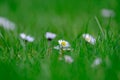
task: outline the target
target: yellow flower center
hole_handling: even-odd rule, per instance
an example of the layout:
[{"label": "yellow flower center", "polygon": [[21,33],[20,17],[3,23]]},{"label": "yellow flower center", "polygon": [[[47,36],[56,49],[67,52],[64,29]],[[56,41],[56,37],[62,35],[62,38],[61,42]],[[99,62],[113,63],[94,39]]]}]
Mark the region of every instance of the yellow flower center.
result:
[{"label": "yellow flower center", "polygon": [[62,41],[61,44],[64,48],[66,46],[66,42],[64,41]]},{"label": "yellow flower center", "polygon": [[90,42],[91,40],[91,38],[90,37],[86,37],[86,41]]}]

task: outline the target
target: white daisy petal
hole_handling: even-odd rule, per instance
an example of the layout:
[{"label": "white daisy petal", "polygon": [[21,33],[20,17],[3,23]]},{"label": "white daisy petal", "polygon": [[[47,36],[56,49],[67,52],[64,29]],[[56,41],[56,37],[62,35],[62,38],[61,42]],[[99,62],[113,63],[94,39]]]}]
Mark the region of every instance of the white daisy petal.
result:
[{"label": "white daisy petal", "polygon": [[[68,47],[61,48],[65,51],[71,51],[71,48],[69,47]],[[57,46],[55,46],[54,49],[59,50],[61,49],[59,45]]]},{"label": "white daisy petal", "polygon": [[54,49],[59,50],[60,50],[59,44],[58,46],[55,46]]}]

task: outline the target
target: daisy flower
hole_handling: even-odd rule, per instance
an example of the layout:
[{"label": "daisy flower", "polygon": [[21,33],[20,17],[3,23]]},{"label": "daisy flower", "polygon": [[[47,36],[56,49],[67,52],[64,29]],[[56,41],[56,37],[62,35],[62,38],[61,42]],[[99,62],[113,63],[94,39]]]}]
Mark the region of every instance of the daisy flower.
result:
[{"label": "daisy flower", "polygon": [[109,9],[102,9],[101,11],[101,15],[104,17],[109,18],[110,17],[114,17],[115,16],[115,12],[113,10]]},{"label": "daisy flower", "polygon": [[46,32],[45,36],[48,41],[50,41],[56,37],[56,34],[50,32]]},{"label": "daisy flower", "polygon": [[4,28],[5,29],[10,30],[14,30],[15,28],[15,24],[11,21],[5,18],[1,17],[0,18],[0,26]]},{"label": "daisy flower", "polygon": [[92,67],[95,67],[101,64],[102,63],[102,59],[100,58],[96,58],[92,64]]},{"label": "daisy flower", "polygon": [[68,42],[64,40],[58,40],[59,45],[54,47],[54,49],[60,50],[59,51],[59,58],[57,59],[62,60],[63,60],[63,56],[65,59],[65,61],[68,63],[72,63],[73,61],[73,60],[70,56],[66,55],[64,56],[64,51],[67,51],[65,50],[70,51],[71,50],[71,46],[70,46],[69,42]]},{"label": "daisy flower", "polygon": [[21,33],[20,36],[21,38],[25,40],[26,38],[26,34],[25,33]]},{"label": "daisy flower", "polygon": [[61,48],[69,48],[70,46],[69,42],[68,42],[64,40],[59,40],[58,42]]},{"label": "daisy flower", "polygon": [[82,35],[85,40],[90,43],[94,45],[96,43],[96,39],[92,36],[89,34],[84,34]]},{"label": "daisy flower", "polygon": [[54,47],[54,49],[59,50],[68,50],[68,51],[72,49],[69,47],[71,47],[69,43],[70,42],[68,42],[64,40],[58,40],[59,45]]},{"label": "daisy flower", "polygon": [[65,55],[64,58],[66,63],[73,63],[73,61],[74,61],[72,57],[68,55]]},{"label": "daisy flower", "polygon": [[34,40],[34,38],[30,36],[25,34],[26,33],[21,33],[20,36],[23,40],[30,42],[33,42]]}]

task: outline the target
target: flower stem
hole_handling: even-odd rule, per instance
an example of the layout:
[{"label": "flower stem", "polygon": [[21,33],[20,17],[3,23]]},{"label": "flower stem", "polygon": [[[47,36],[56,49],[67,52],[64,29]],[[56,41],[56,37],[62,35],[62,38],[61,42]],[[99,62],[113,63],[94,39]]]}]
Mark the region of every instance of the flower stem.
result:
[{"label": "flower stem", "polygon": [[62,60],[63,53],[63,49],[61,48],[59,52],[59,60]]}]

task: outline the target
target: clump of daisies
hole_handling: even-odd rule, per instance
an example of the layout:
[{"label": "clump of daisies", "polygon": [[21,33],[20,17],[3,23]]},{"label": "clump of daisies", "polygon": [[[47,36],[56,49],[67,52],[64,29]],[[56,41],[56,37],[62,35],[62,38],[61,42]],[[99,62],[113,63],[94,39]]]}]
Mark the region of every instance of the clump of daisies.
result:
[{"label": "clump of daisies", "polygon": [[45,36],[48,41],[49,41],[53,40],[56,36],[56,34],[51,32],[46,32]]},{"label": "clump of daisies", "polygon": [[70,51],[71,50],[71,46],[68,41],[64,40],[58,40],[58,44],[60,45],[54,47],[54,49],[59,50],[59,60],[62,60],[63,59],[63,55],[65,59],[65,62],[69,62],[72,63],[73,62],[72,57],[71,59],[69,55],[69,57],[67,56],[68,57],[65,56],[64,55],[64,51]]},{"label": "clump of daisies", "polygon": [[85,40],[86,41],[91,44],[94,45],[96,43],[96,39],[92,36],[89,34],[83,34],[82,36]]},{"label": "clump of daisies", "polygon": [[104,8],[104,9],[101,10],[101,15],[106,18],[113,17],[115,16],[115,12],[113,10]]},{"label": "clump of daisies", "polygon": [[5,29],[10,30],[14,30],[15,28],[15,23],[14,23],[6,18],[2,17],[0,17],[0,26],[4,28]]},{"label": "clump of daisies", "polygon": [[33,42],[34,41],[34,37],[27,35],[24,33],[20,33],[20,38],[26,41],[27,42]]},{"label": "clump of daisies", "polygon": [[100,58],[96,58],[93,62],[91,66],[92,67],[96,67],[102,63],[102,59]]}]

